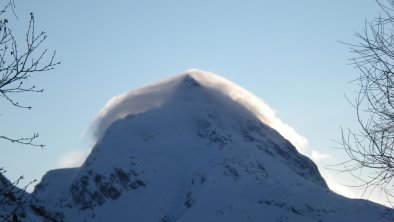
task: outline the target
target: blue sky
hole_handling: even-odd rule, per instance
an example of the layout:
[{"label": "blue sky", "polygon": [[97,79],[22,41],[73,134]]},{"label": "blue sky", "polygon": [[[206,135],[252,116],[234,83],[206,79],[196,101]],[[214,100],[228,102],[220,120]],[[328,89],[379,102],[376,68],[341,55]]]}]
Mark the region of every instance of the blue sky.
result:
[{"label": "blue sky", "polygon": [[[371,19],[380,12],[375,0],[289,1],[253,1],[215,0],[185,1],[122,0],[116,1],[88,0],[82,1],[16,0],[16,10],[19,20],[14,19],[15,33],[21,33],[26,28],[30,10],[36,14],[37,29],[44,29],[49,34],[45,47],[57,51],[57,57],[62,63],[53,71],[39,74],[29,81],[46,90],[41,94],[31,94],[18,97],[19,101],[34,106],[32,111],[21,110],[1,101],[0,134],[14,136],[30,135],[37,131],[40,135],[39,141],[47,145],[44,149],[14,145],[0,141],[0,163],[8,170],[7,174],[11,179],[24,174],[27,181],[35,178],[39,179],[47,170],[60,167],[65,159],[87,153],[93,144],[85,132],[94,117],[110,98],[118,94],[177,74],[189,68],[196,68],[214,72],[238,84],[261,98],[275,110],[278,117],[308,139],[309,145],[306,155],[311,156],[313,151],[330,156],[332,158],[321,158],[318,162],[320,168],[331,180],[346,184],[354,182],[348,175],[338,175],[323,168],[328,164],[334,164],[346,158],[343,151],[334,149],[337,145],[333,140],[340,140],[340,127],[357,127],[354,110],[345,99],[345,94],[351,98],[356,85],[348,83],[358,76],[348,59],[352,57],[348,47],[338,42],[356,42],[353,32],[363,30],[365,19]],[[362,195],[359,191],[341,186],[355,195]]]}]

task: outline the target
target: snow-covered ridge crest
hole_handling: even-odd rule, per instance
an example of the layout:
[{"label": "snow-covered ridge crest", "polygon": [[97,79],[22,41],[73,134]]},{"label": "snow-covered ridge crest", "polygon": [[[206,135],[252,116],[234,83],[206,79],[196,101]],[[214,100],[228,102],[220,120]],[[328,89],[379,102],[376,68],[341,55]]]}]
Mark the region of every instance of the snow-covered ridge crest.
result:
[{"label": "snow-covered ridge crest", "polygon": [[157,107],[170,100],[177,87],[181,84],[185,78],[192,78],[202,86],[214,89],[228,96],[233,100],[245,107],[264,123],[276,130],[287,139],[302,153],[308,144],[307,139],[300,135],[291,127],[284,123],[276,116],[274,111],[261,99],[239,86],[232,82],[213,73],[195,69],[189,69],[181,74],[154,84],[120,94],[110,99],[97,115],[90,129],[93,129],[94,136],[98,140],[102,137],[108,127],[114,122],[127,116],[142,113],[151,109]]}]

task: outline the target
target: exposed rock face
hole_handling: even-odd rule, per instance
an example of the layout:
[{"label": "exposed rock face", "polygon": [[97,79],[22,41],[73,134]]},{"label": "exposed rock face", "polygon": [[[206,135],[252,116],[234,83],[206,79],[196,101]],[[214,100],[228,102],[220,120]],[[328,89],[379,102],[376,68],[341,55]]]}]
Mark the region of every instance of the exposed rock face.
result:
[{"label": "exposed rock face", "polygon": [[[32,207],[49,221],[159,221],[163,222],[178,221],[360,221],[391,221],[392,210],[366,201],[352,200],[340,196],[330,191],[314,163],[308,158],[299,153],[293,145],[258,117],[253,109],[238,101],[221,89],[223,82],[206,84],[201,78],[211,74],[194,71],[165,82],[149,87],[134,95],[130,101],[139,102],[149,99],[156,102],[147,102],[147,107],[137,108],[127,105],[125,100],[120,100],[118,106],[120,111],[112,110],[106,111],[109,120],[102,121],[100,127],[107,126],[84,164],[80,168],[54,170],[47,173],[33,193]],[[126,113],[124,107],[139,111]]]}]

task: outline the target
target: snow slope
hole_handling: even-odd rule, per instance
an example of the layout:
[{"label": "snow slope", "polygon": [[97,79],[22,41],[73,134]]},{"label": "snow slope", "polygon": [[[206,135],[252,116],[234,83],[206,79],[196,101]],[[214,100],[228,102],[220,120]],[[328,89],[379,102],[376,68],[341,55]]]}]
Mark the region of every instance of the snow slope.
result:
[{"label": "snow slope", "polygon": [[259,106],[253,106],[253,102],[243,100],[228,93],[235,91],[231,89],[223,90],[223,86],[228,86],[228,81],[207,72],[193,70],[169,80],[141,89],[131,95],[118,97],[110,102],[101,112],[96,124],[98,141],[84,164],[78,168],[53,170],[47,173],[32,195],[31,207],[47,221],[158,221],[162,222],[223,221],[369,221],[393,221],[392,210],[368,201],[347,199],[330,191],[314,163],[308,158],[299,153],[295,147],[277,131],[272,128],[273,123],[267,123],[268,119],[260,115]]}]

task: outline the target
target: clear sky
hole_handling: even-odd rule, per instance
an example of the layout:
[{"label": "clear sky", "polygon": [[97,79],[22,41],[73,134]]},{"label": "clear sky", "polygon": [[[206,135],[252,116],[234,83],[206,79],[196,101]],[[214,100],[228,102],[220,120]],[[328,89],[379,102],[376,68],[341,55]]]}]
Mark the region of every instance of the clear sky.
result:
[{"label": "clear sky", "polygon": [[[62,63],[53,71],[39,74],[29,81],[46,90],[43,94],[20,95],[20,102],[34,106],[32,111],[21,110],[1,101],[0,134],[14,136],[27,136],[37,132],[41,135],[38,141],[47,145],[44,149],[14,145],[0,141],[0,162],[8,171],[6,175],[12,179],[24,174],[27,181],[40,178],[47,170],[72,165],[79,157],[88,153],[93,143],[85,131],[94,117],[110,98],[120,93],[178,74],[189,68],[198,68],[216,73],[238,84],[261,98],[275,110],[278,117],[308,139],[310,145],[304,154],[314,157],[323,174],[337,190],[354,197],[361,197],[361,192],[355,188],[346,187],[340,184],[354,184],[354,180],[345,174],[338,175],[324,167],[346,160],[344,152],[333,148],[339,146],[333,141],[340,140],[340,127],[353,128],[357,127],[355,112],[345,98],[345,94],[352,98],[355,84],[349,84],[359,73],[348,63],[352,56],[347,46],[338,42],[358,42],[353,35],[355,31],[362,31],[366,19],[371,19],[380,12],[375,0],[335,0],[327,1],[305,0],[296,1],[234,0],[169,0],[165,1],[141,0],[104,1],[100,0],[34,0],[16,0],[16,12],[19,19],[11,18],[17,33],[21,33],[27,26],[29,11],[34,12],[37,24],[36,29],[46,30],[48,37],[45,47],[57,51],[57,57]],[[378,201],[380,197],[371,197]]]}]

